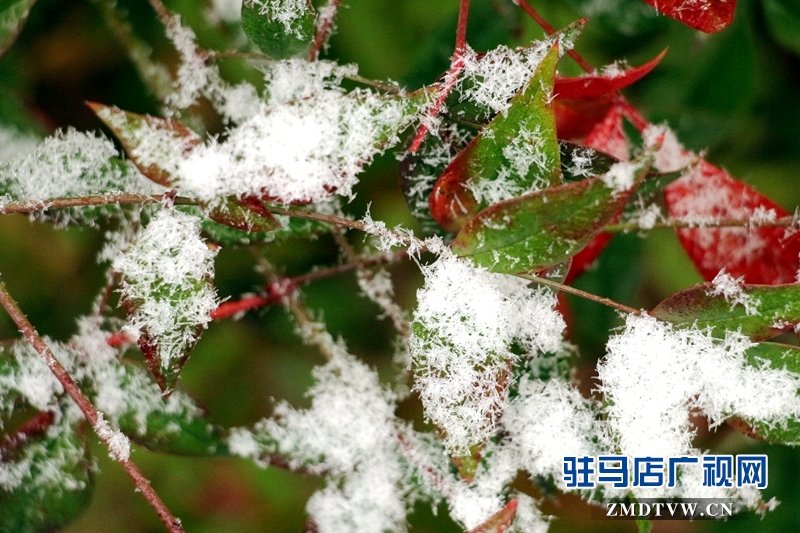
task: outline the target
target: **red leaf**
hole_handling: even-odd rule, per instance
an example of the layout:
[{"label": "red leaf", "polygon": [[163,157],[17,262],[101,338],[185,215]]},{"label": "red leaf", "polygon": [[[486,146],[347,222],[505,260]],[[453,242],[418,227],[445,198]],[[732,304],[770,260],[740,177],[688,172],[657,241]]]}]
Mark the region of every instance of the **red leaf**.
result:
[{"label": "red leaf", "polygon": [[555,114],[557,135],[559,139],[567,140],[584,138],[591,132],[596,125],[602,121],[612,107],[612,100],[610,96],[602,96],[593,98],[569,99],[556,97],[553,102],[553,109]]},{"label": "red leaf", "polygon": [[648,4],[652,6],[658,11],[686,25],[707,33],[715,33],[727,27],[733,21],[736,0],[643,0]]},{"label": "red leaf", "polygon": [[616,74],[591,74],[573,78],[557,77],[555,82],[554,93],[557,99],[572,99],[593,98],[615,92],[629,86],[642,78],[655,68],[667,52],[666,48],[660,54],[650,61],[638,67],[632,67]]},{"label": "red leaf", "polygon": [[[705,280],[710,281],[723,269],[734,278],[743,277],[747,284],[785,284],[795,282],[800,264],[800,233],[788,233],[785,228],[762,227],[758,228],[736,227],[720,228],[695,228],[677,230],[680,240],[698,270]],[[722,170],[702,160],[696,168],[665,188],[665,197],[670,217],[696,219],[724,219],[749,220],[757,210],[761,213],[773,212],[775,217],[780,218],[789,215],[784,209],[746,185],[738,181]]]},{"label": "red leaf", "polygon": [[510,526],[512,521],[516,515],[518,503],[516,499],[512,499],[501,509],[483,523],[473,529],[468,533],[504,533]]}]

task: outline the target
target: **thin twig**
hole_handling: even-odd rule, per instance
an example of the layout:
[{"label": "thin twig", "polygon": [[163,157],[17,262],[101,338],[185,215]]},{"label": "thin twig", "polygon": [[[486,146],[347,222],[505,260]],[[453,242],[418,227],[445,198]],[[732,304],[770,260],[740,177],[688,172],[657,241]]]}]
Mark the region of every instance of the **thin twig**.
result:
[{"label": "thin twig", "polygon": [[[526,0],[514,0],[538,25],[549,35],[553,35],[556,31],[553,26],[548,23]],[[594,72],[594,70],[590,64],[579,54],[575,50],[571,49],[567,51],[567,52],[585,72],[590,73]]]},{"label": "thin twig", "polygon": [[329,0],[328,4],[324,7],[320,9],[320,18],[314,40],[309,53],[309,58],[312,62],[317,60],[318,56],[325,44],[333,28],[333,22],[341,0]]},{"label": "thin twig", "polygon": [[617,233],[622,232],[656,229],[709,229],[732,228],[746,228],[750,229],[767,228],[786,228],[797,226],[799,220],[793,216],[788,216],[770,220],[755,220],[727,219],[691,220],[683,219],[671,219],[643,228],[638,222],[627,222],[612,224],[605,227],[604,231]]},{"label": "thin twig", "polygon": [[137,488],[156,512],[171,533],[183,533],[183,529],[179,520],[170,511],[135,464],[127,458],[121,457],[115,452],[116,446],[112,441],[115,431],[109,431],[108,424],[94,407],[78,386],[64,367],[53,354],[49,347],[21,310],[16,302],[8,292],[4,284],[0,280],[0,302],[15,323],[22,334],[31,344],[36,352],[40,354],[63,388],[76,404],[100,438],[109,449],[112,457],[118,461],[134,482]]},{"label": "thin twig", "polygon": [[599,303],[628,314],[641,315],[643,311],[625,305],[604,297],[598,296],[593,294],[556,281],[529,274],[517,274],[519,277],[568,293]]},{"label": "thin twig", "polygon": [[168,26],[171,24],[172,16],[167,8],[161,0],[149,0],[150,5],[151,5],[164,25]]},{"label": "thin twig", "polygon": [[[0,205],[0,215],[9,214],[27,214],[35,212],[46,211],[50,209],[121,204],[135,204],[162,203],[166,195],[117,194],[118,195],[93,195],[80,197],[52,199],[48,200],[27,202],[11,202]],[[177,205],[197,205],[198,201],[183,197],[175,197],[173,203]]]},{"label": "thin twig", "polygon": [[[451,61],[451,66],[445,76],[437,97],[433,105],[428,113],[427,120],[433,121],[439,113],[446,99],[455,87],[458,78],[465,65],[465,54],[467,49],[466,36],[467,24],[469,8],[469,0],[461,0],[458,19],[455,48]],[[409,149],[409,153],[415,153],[419,148],[426,136],[429,128],[427,124],[422,124]]]}]

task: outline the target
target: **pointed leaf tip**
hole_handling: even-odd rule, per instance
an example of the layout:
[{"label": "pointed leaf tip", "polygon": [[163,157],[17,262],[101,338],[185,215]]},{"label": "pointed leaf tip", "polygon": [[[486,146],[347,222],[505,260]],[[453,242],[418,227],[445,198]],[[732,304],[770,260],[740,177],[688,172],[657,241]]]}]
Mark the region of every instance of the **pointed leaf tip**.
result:
[{"label": "pointed leaf tip", "polygon": [[616,70],[599,74],[592,74],[576,77],[566,77],[556,76],[554,91],[556,98],[568,99],[585,98],[593,98],[618,91],[638,81],[651,72],[660,62],[667,53],[667,49],[665,49],[653,59],[646,63],[637,67],[633,67],[620,71]]}]

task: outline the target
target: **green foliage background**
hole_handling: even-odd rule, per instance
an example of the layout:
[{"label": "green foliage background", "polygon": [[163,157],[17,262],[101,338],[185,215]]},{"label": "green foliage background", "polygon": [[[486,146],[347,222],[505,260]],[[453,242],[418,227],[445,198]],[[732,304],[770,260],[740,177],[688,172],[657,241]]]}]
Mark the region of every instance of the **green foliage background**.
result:
[{"label": "green foliage background", "polygon": [[[655,71],[626,94],[652,122],[667,121],[690,149],[708,149],[708,157],[791,211],[800,204],[800,16],[795,0],[739,0],[734,25],[717,35],[706,36],[657,15],[640,0],[536,0],[532,2],[556,28],[588,15],[590,21],[577,49],[597,67],[623,57],[636,66],[669,46],[669,55]],[[122,46],[104,22],[96,3],[88,1],[38,0],[17,43],[0,62],[0,121],[43,133],[71,125],[81,130],[102,128],[83,102],[96,101],[143,113],[158,113],[157,102],[140,81]],[[222,426],[246,425],[270,414],[274,398],[304,405],[303,392],[311,382],[310,369],[322,359],[298,341],[284,310],[273,307],[234,321],[211,324],[184,370],[182,380]],[[260,470],[244,460],[165,457],[137,448],[133,456],[189,532],[302,532],[305,501],[320,482],[276,469]],[[101,229],[57,229],[16,216],[0,216],[0,274],[40,332],[65,341],[75,330],[75,317],[88,313],[104,281],[103,268],[93,259],[102,241]],[[346,0],[327,56],[359,64],[362,76],[397,80],[411,89],[432,82],[446,69],[455,34],[457,4],[455,0]],[[598,267],[578,281],[579,287],[636,307],[651,308],[668,295],[701,281],[671,231],[657,231],[645,236],[621,234],[604,253]],[[712,433],[702,430],[697,439],[716,453],[769,453],[770,459],[768,496],[777,495],[784,503],[762,521],[755,517],[724,523],[656,523],[653,531],[795,531],[800,519],[800,454],[789,448],[756,444],[723,427]],[[304,291],[309,307],[321,312],[332,332],[345,338],[352,351],[390,377],[392,330],[376,317],[378,309],[366,299],[353,297],[357,290],[354,276],[346,275],[313,284]],[[101,531],[105,533],[163,531],[161,523],[98,443],[97,456],[102,457],[94,500],[87,513],[65,530],[71,533]],[[510,0],[473,0],[467,40],[478,51],[501,44],[522,45],[543,34]],[[345,209],[360,217],[369,201],[374,219],[414,227],[399,191],[396,160],[390,154],[376,161],[364,174],[357,199]],[[574,334],[581,351],[578,374],[589,389],[592,368],[617,320],[613,313],[595,304],[572,299]],[[268,247],[266,255],[288,275],[305,273],[314,265],[335,265],[338,250],[331,238],[296,240]],[[261,288],[262,281],[247,250],[224,249],[216,262],[219,295],[232,297]],[[195,30],[203,47],[230,50],[239,32],[235,27],[212,28],[201,15],[207,6],[195,0],[172,0],[165,3]],[[173,65],[175,57],[149,4],[143,0],[119,0],[138,36],[153,46],[153,57]],[[589,521],[589,508],[569,497],[545,508],[559,517],[550,531],[635,531],[634,523]],[[420,279],[413,263],[391,266],[402,305],[412,309]],[[442,515],[421,507],[411,520],[416,531],[459,531]],[[248,75],[239,61],[222,62],[223,73],[233,80]],[[3,339],[18,335],[4,314],[0,319]],[[420,417],[418,405],[402,405],[405,417]],[[577,67],[565,58],[560,70],[577,75]],[[360,247],[362,235],[351,235],[351,241]],[[212,133],[222,126],[209,122]]]}]

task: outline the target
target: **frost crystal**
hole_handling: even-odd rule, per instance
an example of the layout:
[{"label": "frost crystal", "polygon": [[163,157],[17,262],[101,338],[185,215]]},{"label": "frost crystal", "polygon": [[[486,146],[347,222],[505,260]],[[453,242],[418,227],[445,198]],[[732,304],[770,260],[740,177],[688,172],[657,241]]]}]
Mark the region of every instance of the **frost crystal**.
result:
[{"label": "frost crystal", "polygon": [[696,157],[694,154],[686,150],[678,141],[673,131],[666,125],[654,125],[650,124],[642,133],[645,146],[653,146],[660,144],[660,149],[656,152],[653,166],[660,172],[674,172],[686,168],[692,164]]},{"label": "frost crystal", "polygon": [[468,100],[482,107],[490,108],[494,113],[505,112],[510,107],[509,100],[523,88],[533,77],[540,63],[548,51],[552,43],[548,41],[540,41],[527,48],[516,50],[512,50],[502,45],[480,56],[469,48],[464,56],[464,68],[455,89],[461,93],[461,101]]},{"label": "frost crystal", "polygon": [[200,237],[199,219],[173,209],[158,212],[128,251],[114,261],[113,268],[123,274],[122,289],[123,299],[134,309],[125,330],[137,336],[144,334],[157,341],[159,358],[163,369],[182,358],[193,345],[199,330],[206,327],[210,319],[210,312],[218,305],[215,292],[209,281],[213,278],[213,260],[216,253],[209,249]]},{"label": "frost crystal", "polygon": [[[800,402],[797,395],[800,377],[781,369],[757,368],[746,364],[744,352],[752,343],[740,334],[729,332],[725,339],[718,339],[696,329],[678,329],[648,316],[628,315],[624,330],[610,339],[606,358],[598,365],[598,373],[607,402],[608,421],[620,453],[629,456],[669,456],[696,455],[700,452],[690,445],[693,434],[689,418],[689,409],[699,409],[715,426],[731,415],[778,425],[800,413]],[[702,471],[698,480],[686,475],[674,490],[665,488],[650,493],[640,488],[636,495],[664,495],[659,491],[668,491],[675,496],[715,496],[710,487],[702,487]],[[739,496],[752,503],[758,498],[757,493],[739,492]]]},{"label": "frost crystal", "polygon": [[415,388],[419,391],[427,416],[445,433],[445,443],[450,453],[465,455],[471,446],[484,443],[494,432],[505,398],[511,362],[517,357],[509,349],[511,341],[520,340],[526,349],[534,353],[538,350],[557,350],[562,342],[563,321],[554,309],[555,299],[548,290],[527,290],[524,281],[475,268],[468,262],[445,254],[435,263],[423,269],[426,278],[425,285],[418,293],[418,305],[414,317],[414,333],[410,340],[412,363],[417,374]]},{"label": "frost crystal", "polygon": [[635,181],[635,174],[638,169],[637,163],[625,161],[615,162],[606,173],[600,176],[601,180],[610,188],[617,192],[623,192],[629,190],[633,185]]},{"label": "frost crystal", "polygon": [[114,193],[154,193],[154,186],[140,175],[131,165],[113,159],[119,155],[112,142],[104,138],[70,129],[45,139],[34,149],[27,149],[0,161],[0,204],[11,201],[42,202],[52,199]]},{"label": "frost crystal", "polygon": [[368,91],[357,91],[347,94],[331,84],[339,81],[345,70],[332,68],[328,63],[312,64],[296,61],[277,64],[268,74],[270,100],[230,131],[225,142],[216,140],[197,148],[181,161],[178,173],[180,189],[207,201],[217,196],[242,195],[264,196],[283,203],[318,201],[335,192],[343,196],[350,196],[362,167],[387,146],[398,141],[397,134],[408,122],[407,104],[402,97],[382,97]]},{"label": "frost crystal", "polygon": [[594,403],[583,398],[577,389],[557,378],[546,382],[524,378],[519,385],[519,394],[509,404],[504,412],[502,422],[510,436],[510,446],[517,455],[518,465],[534,476],[561,478],[564,456],[593,456],[609,453],[612,447],[601,423],[597,417],[599,410]]},{"label": "frost crystal", "polygon": [[716,276],[712,282],[712,289],[707,291],[709,295],[722,296],[731,304],[731,310],[737,305],[743,305],[747,315],[757,315],[759,304],[758,300],[752,296],[747,294],[742,290],[743,278],[735,279],[723,269]]},{"label": "frost crystal", "polygon": [[332,482],[310,498],[307,509],[322,533],[377,533],[405,531],[406,507],[402,485],[405,473],[399,457],[397,432],[394,426],[394,398],[380,386],[374,372],[341,349],[327,365],[315,369],[316,384],[309,391],[313,403],[308,410],[298,411],[283,403],[277,406],[273,420],[262,421],[257,429],[277,441],[277,450],[292,459],[296,466],[304,465],[327,472]]}]

